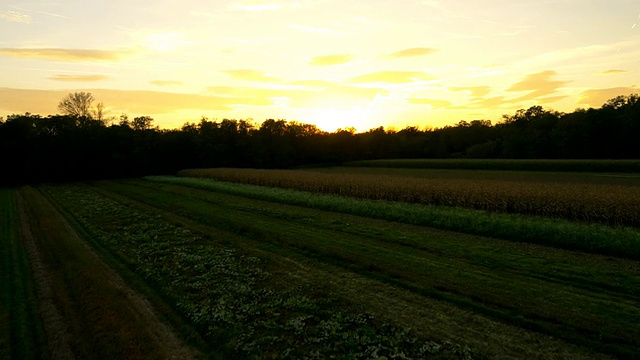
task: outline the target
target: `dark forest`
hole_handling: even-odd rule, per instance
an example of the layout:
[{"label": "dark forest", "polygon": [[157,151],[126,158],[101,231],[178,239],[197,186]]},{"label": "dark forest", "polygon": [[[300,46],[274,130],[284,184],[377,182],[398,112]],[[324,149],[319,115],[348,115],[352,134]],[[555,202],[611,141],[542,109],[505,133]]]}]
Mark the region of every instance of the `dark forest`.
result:
[{"label": "dark forest", "polygon": [[522,159],[640,159],[640,96],[619,96],[608,101],[600,108],[579,109],[567,114],[537,106],[519,110],[514,115],[505,115],[496,125],[487,120],[461,121],[455,125],[425,131],[413,126],[394,132],[380,127],[361,133],[341,129],[331,133],[321,131],[314,125],[269,119],[258,126],[246,120],[212,121],[204,118],[198,123],[187,123],[179,129],[161,130],[153,126],[153,119],[145,116],[129,120],[125,114],[112,124],[90,115],[51,115],[44,117],[27,113],[11,115],[0,121],[0,146],[3,156],[3,184],[12,184],[133,177],[154,174],[172,174],[183,168],[225,167],[288,168],[306,165],[327,165],[356,160],[402,158],[497,158]]}]

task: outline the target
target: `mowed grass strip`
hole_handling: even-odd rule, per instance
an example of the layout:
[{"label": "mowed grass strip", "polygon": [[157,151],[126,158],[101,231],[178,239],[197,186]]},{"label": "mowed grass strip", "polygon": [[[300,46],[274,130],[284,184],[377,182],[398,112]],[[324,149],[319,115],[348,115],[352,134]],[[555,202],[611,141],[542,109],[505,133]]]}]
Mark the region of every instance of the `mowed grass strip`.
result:
[{"label": "mowed grass strip", "polygon": [[169,355],[159,348],[150,328],[151,323],[141,320],[141,313],[131,304],[131,299],[122,286],[114,282],[114,278],[97,262],[96,257],[69,226],[53,206],[35,188],[27,187],[19,190],[30,232],[37,245],[38,251],[48,273],[48,282],[52,289],[53,300],[62,315],[63,327],[67,329],[69,336],[68,341],[71,352],[78,358],[95,359],[117,358],[138,359],[161,358]]},{"label": "mowed grass strip", "polygon": [[28,257],[19,237],[19,226],[13,194],[13,189],[0,189],[0,359],[36,359],[47,358],[46,353],[43,353],[46,345],[41,322],[37,312],[36,292],[33,278],[30,270]]},{"label": "mowed grass strip", "polygon": [[321,211],[277,204],[176,186],[161,185],[138,181],[100,184],[104,188],[191,219],[228,230],[254,240],[294,249],[309,256],[410,290],[422,295],[449,302],[486,315],[618,356],[627,357],[638,355],[638,331],[632,330],[640,320],[638,289],[640,269],[637,262],[576,254],[571,252],[407,226]]},{"label": "mowed grass strip", "polygon": [[[599,224],[591,224],[539,217],[497,213],[461,208],[355,198],[315,192],[231,183],[209,179],[161,176],[146,178],[152,181],[189,186],[264,200],[319,209],[401,222],[416,225],[420,225],[520,242],[526,242],[633,259],[640,259],[640,231],[630,228],[611,227]],[[402,179],[397,182],[402,185]]]}]

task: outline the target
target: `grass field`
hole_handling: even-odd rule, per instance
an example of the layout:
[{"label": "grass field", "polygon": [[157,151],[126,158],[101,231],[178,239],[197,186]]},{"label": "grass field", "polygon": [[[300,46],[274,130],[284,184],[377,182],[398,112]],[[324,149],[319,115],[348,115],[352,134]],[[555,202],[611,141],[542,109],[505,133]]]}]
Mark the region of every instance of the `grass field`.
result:
[{"label": "grass field", "polygon": [[[185,177],[163,177],[22,188],[0,192],[0,209],[3,213],[1,279],[11,273],[22,273],[16,286],[24,287],[34,303],[42,303],[41,285],[30,261],[10,261],[21,266],[10,270],[4,259],[30,258],[29,237],[34,241],[57,295],[51,299],[69,330],[68,350],[75,355],[88,357],[86,348],[106,356],[133,344],[150,344],[141,348],[128,348],[127,353],[142,357],[164,356],[158,340],[170,338],[191,358],[405,358],[466,359],[498,358],[583,359],[640,357],[640,232],[634,228],[556,217],[454,207],[335,193],[329,183],[313,192],[296,190],[286,172],[257,172],[262,180],[271,176],[281,182],[268,187]],[[334,168],[297,172],[299,184],[318,179],[386,178],[399,188],[412,181],[448,181],[452,179],[577,186],[636,187],[635,178],[595,174],[499,172],[489,172],[412,169]],[[40,321],[28,305],[13,318],[11,290],[3,281],[0,310],[0,344],[0,358],[35,358],[24,349],[51,349],[50,321]],[[163,335],[146,332],[150,320],[139,319],[128,304],[139,297],[147,300],[150,316],[168,331]],[[74,327],[90,319],[95,325],[81,333]],[[234,171],[248,178],[256,174]],[[111,308],[125,309],[119,316]],[[114,281],[114,272],[124,283]],[[96,305],[85,310],[87,302]],[[96,255],[102,265],[95,266]]]}]

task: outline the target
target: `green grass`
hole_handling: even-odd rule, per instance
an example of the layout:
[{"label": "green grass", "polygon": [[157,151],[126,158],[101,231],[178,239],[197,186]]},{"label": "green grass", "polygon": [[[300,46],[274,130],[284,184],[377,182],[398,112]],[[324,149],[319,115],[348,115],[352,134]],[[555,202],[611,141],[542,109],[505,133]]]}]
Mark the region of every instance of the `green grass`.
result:
[{"label": "green grass", "polygon": [[48,187],[43,190],[69,213],[107,249],[173,300],[174,306],[199,330],[212,346],[211,357],[230,358],[252,358],[273,357],[280,358],[323,357],[334,355],[350,358],[367,358],[397,354],[400,348],[408,356],[423,357],[428,353],[454,355],[466,350],[413,338],[406,329],[379,322],[364,314],[345,312],[334,306],[331,298],[308,296],[309,292],[291,287],[266,270],[263,260],[239,251],[230,242],[245,239],[225,229],[212,230],[199,234],[190,229],[169,224],[166,219],[175,219],[174,214],[161,219],[157,212],[129,200],[129,195],[118,195],[108,191],[112,183],[99,183],[95,191],[83,186],[63,187]]},{"label": "green grass", "polygon": [[[419,207],[306,194],[297,192],[174,178],[152,178],[156,183],[145,181],[107,182],[98,184],[99,188],[159,209],[175,217],[186,218],[209,227],[229,232],[252,242],[263,249],[285,254],[290,252],[363,275],[373,280],[402,288],[424,297],[452,304],[476,313],[526,329],[551,335],[569,342],[621,357],[639,356],[640,336],[636,324],[640,322],[639,309],[640,268],[636,262],[583,254],[543,247],[389,222],[370,218],[386,218],[400,210],[402,219],[422,219],[425,215]],[[190,189],[183,184],[203,186],[208,190]],[[456,209],[448,209],[447,216],[460,216]],[[284,205],[283,202],[294,203],[299,206]],[[345,211],[360,216],[344,215]],[[318,204],[327,207],[323,212]]]},{"label": "green grass", "polygon": [[48,358],[47,354],[43,351],[45,344],[42,325],[37,313],[36,291],[25,249],[20,239],[19,230],[19,224],[13,195],[14,191],[10,189],[0,189],[0,359],[35,359]]},{"label": "green grass", "polygon": [[538,171],[549,171],[554,172],[558,171],[575,172],[602,172],[625,173],[640,173],[640,160],[601,160],[597,159],[589,160],[563,160],[527,159],[409,159],[389,159],[387,160],[372,160],[348,162],[343,164],[344,166],[363,167],[421,168],[430,169],[462,169],[495,170]]},{"label": "green grass", "polygon": [[640,232],[634,229],[565,221],[556,219],[510,214],[495,213],[477,210],[374,200],[357,199],[326,194],[318,194],[294,190],[237,184],[204,179],[169,177],[147,177],[151,181],[195,187],[221,192],[275,202],[349,214],[396,221],[409,224],[426,226],[472,234],[495,237],[514,241],[538,244],[634,259],[640,259]]}]

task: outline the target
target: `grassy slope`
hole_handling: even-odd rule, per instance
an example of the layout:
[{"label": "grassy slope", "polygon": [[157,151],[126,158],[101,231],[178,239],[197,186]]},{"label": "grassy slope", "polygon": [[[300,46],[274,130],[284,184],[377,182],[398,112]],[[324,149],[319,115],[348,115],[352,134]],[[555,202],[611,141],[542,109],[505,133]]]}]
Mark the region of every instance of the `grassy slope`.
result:
[{"label": "grassy slope", "polygon": [[282,205],[193,189],[136,181],[131,183],[102,183],[102,187],[208,225],[234,232],[254,241],[267,243],[273,249],[285,249],[362,274],[381,282],[398,286],[429,298],[442,300],[490,317],[559,337],[568,341],[620,356],[638,355],[640,333],[635,325],[640,322],[637,290],[640,286],[640,270],[636,262],[587,255],[549,248],[519,244],[373,220],[363,218]]},{"label": "grassy slope", "polygon": [[35,359],[46,358],[46,353],[42,353],[45,343],[42,326],[36,310],[36,290],[29,266],[28,258],[19,236],[19,228],[12,189],[0,189],[0,359]]}]

